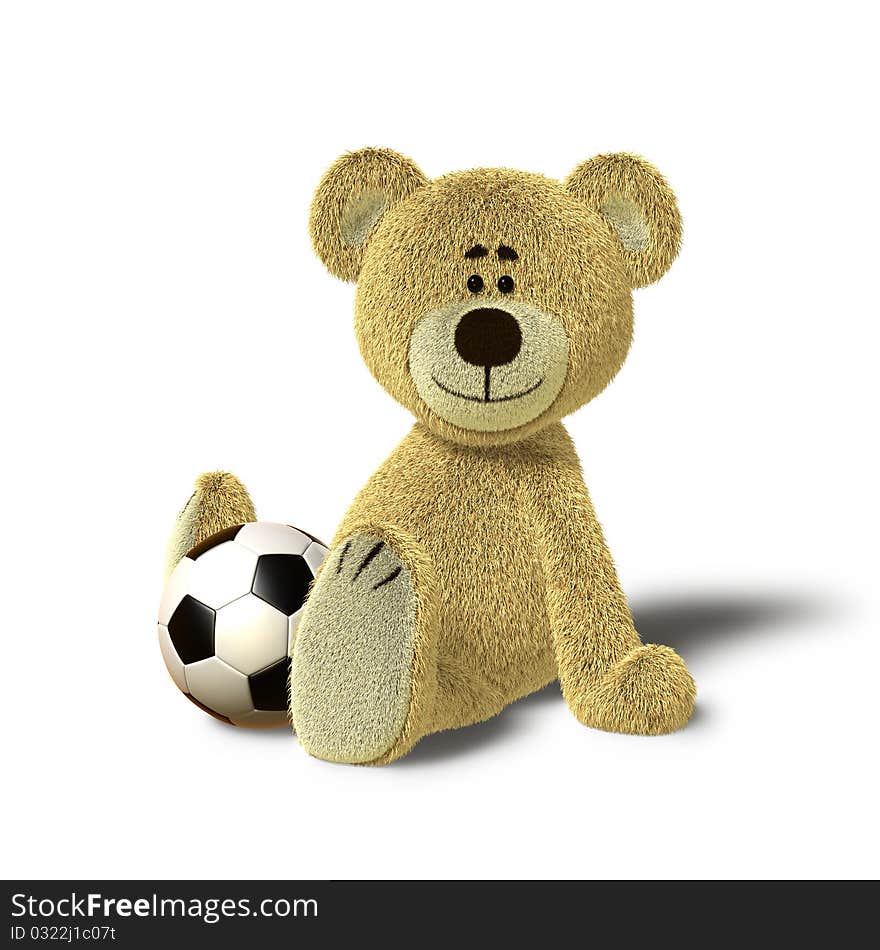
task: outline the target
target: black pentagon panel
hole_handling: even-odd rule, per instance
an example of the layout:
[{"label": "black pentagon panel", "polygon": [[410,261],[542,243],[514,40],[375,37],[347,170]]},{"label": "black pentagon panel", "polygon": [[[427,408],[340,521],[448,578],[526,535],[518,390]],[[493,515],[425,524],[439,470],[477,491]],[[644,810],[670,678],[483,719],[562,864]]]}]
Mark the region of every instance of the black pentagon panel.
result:
[{"label": "black pentagon panel", "polygon": [[189,664],[214,656],[214,635],[215,611],[189,595],[185,595],[167,623],[169,636],[182,663]]},{"label": "black pentagon panel", "polygon": [[271,554],[259,556],[252,586],[253,593],[289,617],[302,607],[313,578],[312,572],[305,560],[300,555],[280,554]]},{"label": "black pentagon panel", "polygon": [[277,711],[283,711],[288,709],[288,685],[291,662],[290,658],[285,658],[258,672],[248,677],[253,704],[256,710]]},{"label": "black pentagon panel", "polygon": [[210,536],[195,546],[185,556],[195,561],[203,554],[220,544],[234,539],[244,525],[240,524],[224,529]]}]

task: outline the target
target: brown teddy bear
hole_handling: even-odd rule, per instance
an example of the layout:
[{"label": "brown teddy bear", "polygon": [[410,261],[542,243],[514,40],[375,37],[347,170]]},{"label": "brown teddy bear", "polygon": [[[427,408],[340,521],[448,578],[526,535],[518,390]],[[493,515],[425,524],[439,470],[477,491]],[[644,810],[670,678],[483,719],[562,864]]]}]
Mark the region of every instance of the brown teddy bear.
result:
[{"label": "brown teddy bear", "polygon": [[[654,282],[669,268],[680,245],[680,218],[674,196],[663,177],[643,159],[627,154],[603,155],[580,164],[564,182],[509,169],[477,169],[428,180],[412,161],[390,150],[369,148],[342,156],[326,173],[313,200],[310,227],[316,253],[334,275],[357,283],[355,329],[364,359],[376,378],[418,421],[360,493],[343,520],[305,608],[293,651],[289,701],[294,727],[307,752],[331,761],[382,764],[406,754],[423,735],[484,720],[558,677],[571,712],[586,725],[619,732],[659,735],[683,727],[694,709],[695,685],[682,659],[668,647],[641,644],[584,483],[573,443],[559,420],[597,395],[617,373],[630,347],[633,326],[631,289]],[[172,543],[172,561],[209,533],[255,517],[248,494],[231,475],[204,475],[180,518]]]}]

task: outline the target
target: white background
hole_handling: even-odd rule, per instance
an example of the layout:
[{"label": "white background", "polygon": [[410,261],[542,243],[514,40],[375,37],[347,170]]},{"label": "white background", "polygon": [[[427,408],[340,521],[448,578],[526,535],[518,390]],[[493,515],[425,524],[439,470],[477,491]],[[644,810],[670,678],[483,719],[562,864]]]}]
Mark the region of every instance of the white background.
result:
[{"label": "white background", "polygon": [[[867,5],[608,3],[200,3],[4,3],[0,17],[0,296],[3,428],[3,874],[12,877],[607,877],[872,876],[877,874],[877,342],[877,153],[867,140],[876,121],[877,63]],[[678,193],[686,225],[683,255],[660,285],[637,292],[635,349],[610,390],[570,420],[592,494],[644,636],[679,648],[699,684],[698,714],[686,731],[659,740],[603,734],[578,725],[553,687],[483,725],[425,740],[409,758],[385,769],[337,766],[310,759],[288,733],[233,730],[203,715],[179,694],[164,671],[153,628],[167,534],[199,471],[223,466],[243,477],[265,519],[290,521],[328,540],[354,493],[408,429],[408,419],[361,366],[351,327],[352,288],[332,280],[310,253],[306,224],[311,193],[325,167],[344,149],[387,144],[413,156],[428,174],[498,163],[560,176],[597,151],[639,151],[664,171]]]}]

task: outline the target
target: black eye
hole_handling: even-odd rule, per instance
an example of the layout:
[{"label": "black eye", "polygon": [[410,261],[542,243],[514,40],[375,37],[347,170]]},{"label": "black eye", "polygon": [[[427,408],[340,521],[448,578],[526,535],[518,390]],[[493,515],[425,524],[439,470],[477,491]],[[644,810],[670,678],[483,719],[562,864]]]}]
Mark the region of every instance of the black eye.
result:
[{"label": "black eye", "polygon": [[506,294],[512,292],[514,289],[514,283],[513,278],[508,275],[503,275],[498,280],[497,285],[499,292]]},{"label": "black eye", "polygon": [[470,292],[476,294],[481,292],[484,287],[484,282],[481,276],[474,274],[469,277],[467,281],[467,287]]}]

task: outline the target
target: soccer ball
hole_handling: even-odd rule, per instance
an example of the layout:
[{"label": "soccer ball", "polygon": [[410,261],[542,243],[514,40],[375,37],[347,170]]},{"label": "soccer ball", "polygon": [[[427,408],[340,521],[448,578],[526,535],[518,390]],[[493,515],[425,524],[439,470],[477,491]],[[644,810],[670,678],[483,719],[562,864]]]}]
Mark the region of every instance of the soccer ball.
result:
[{"label": "soccer ball", "polygon": [[318,567],[328,552],[324,545],[309,535],[291,526],[266,522],[255,522],[228,528],[206,539],[181,559],[170,576],[160,604],[158,626],[160,648],[171,677],[185,695],[209,714],[235,725],[259,728],[287,725],[289,657],[305,598]]}]

